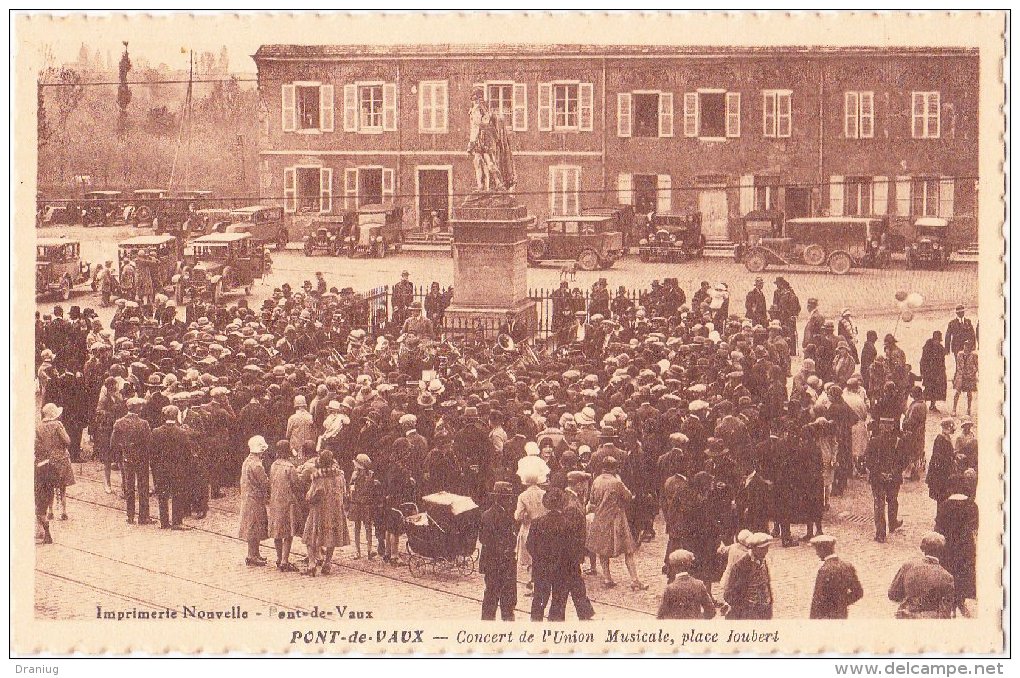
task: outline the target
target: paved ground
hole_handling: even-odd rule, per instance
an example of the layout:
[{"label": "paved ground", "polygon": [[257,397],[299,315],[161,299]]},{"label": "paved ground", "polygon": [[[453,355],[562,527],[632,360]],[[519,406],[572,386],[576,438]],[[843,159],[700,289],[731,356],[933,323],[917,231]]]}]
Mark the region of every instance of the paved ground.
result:
[{"label": "paved ground", "polygon": [[[55,545],[36,547],[36,613],[45,618],[95,618],[97,605],[113,609],[197,606],[207,609],[242,605],[252,614],[270,615],[270,610],[309,610],[340,605],[374,610],[377,619],[415,618],[425,614],[446,618],[477,619],[483,585],[479,575],[438,574],[415,579],[406,568],[394,568],[378,561],[352,560],[350,547],[334,556],[339,565],[329,577],[313,579],[244,566],[244,544],[237,539],[237,499],[234,493],[216,502],[207,519],[189,522],[191,529],[177,533],[126,524],[119,494],[104,494],[98,464],[75,465],[80,481],[68,490],[70,520],[53,522]],[[823,273],[782,271],[803,299],[816,295],[827,314],[848,306],[855,311],[860,331],[896,332],[909,360],[915,363],[924,342],[935,329],[943,330],[957,302],[977,308],[977,267],[958,263],[945,272],[890,270],[857,272],[841,277]],[[840,551],[857,566],[866,594],[850,615],[865,618],[889,618],[895,608],[884,595],[898,564],[915,554],[919,535],[931,527],[934,511],[924,485],[906,483],[901,494],[901,513],[906,525],[883,546],[872,541],[871,498],[865,481],[855,479],[847,496],[835,498],[826,519],[826,529],[840,539]],[[362,289],[396,282],[405,268],[416,283],[452,283],[452,260],[447,256],[410,253],[385,259],[306,258],[299,252],[274,253],[274,273],[252,291],[257,302],[286,280],[296,287],[322,269],[330,283]],[[708,259],[677,265],[642,264],[636,257],[627,257],[608,272],[578,273],[576,284],[588,286],[598,277],[607,277],[611,286],[646,287],[652,279],[675,275],[690,294],[700,280],[728,281],[738,310],[754,276],[728,259]],[[599,618],[650,618],[655,612],[664,582],[659,570],[665,544],[660,524],[658,539],[639,550],[639,574],[652,587],[645,593],[632,593],[624,586],[608,591],[593,577],[586,578]],[[807,614],[817,561],[810,547],[774,548],[771,555],[777,617],[798,618]],[[94,262],[115,257],[117,240],[137,233],[130,228],[40,228],[39,235],[81,238],[84,259]],[[921,292],[928,302],[909,325],[897,324],[894,292],[899,289]],[[558,269],[529,269],[530,286],[554,288],[560,279]],[[71,303],[98,307],[98,296],[80,287]],[[936,432],[940,416],[929,417],[927,450]],[[617,581],[627,581],[622,561],[613,567]],[[531,604],[522,584],[519,609]],[[46,299],[36,307],[47,313],[54,302]],[[100,309],[100,316],[108,321],[111,310]],[[304,555],[299,541],[294,552]],[[263,554],[272,559],[271,546]]]}]

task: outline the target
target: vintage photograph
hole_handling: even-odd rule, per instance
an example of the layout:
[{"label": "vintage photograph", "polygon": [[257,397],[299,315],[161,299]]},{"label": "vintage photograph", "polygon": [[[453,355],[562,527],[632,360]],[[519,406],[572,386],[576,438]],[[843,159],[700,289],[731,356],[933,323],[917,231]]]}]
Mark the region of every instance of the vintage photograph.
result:
[{"label": "vintage photograph", "polygon": [[[524,17],[458,17],[330,16],[15,17],[15,208],[17,355],[13,525],[12,567],[24,573],[12,647],[26,652],[86,648],[324,652],[596,652],[846,651],[880,637],[868,649],[1001,651],[1003,502],[1002,75],[1006,20],[1003,14],[770,17],[664,15],[644,18]],[[863,630],[858,644],[833,637],[833,618]],[[34,308],[28,300],[27,265],[35,253]]]}]

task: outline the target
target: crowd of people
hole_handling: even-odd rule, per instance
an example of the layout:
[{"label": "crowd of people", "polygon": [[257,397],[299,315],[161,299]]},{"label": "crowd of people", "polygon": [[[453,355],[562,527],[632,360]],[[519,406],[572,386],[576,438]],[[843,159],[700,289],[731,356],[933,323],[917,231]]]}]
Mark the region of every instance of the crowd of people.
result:
[{"label": "crowd of people", "polygon": [[113,472],[119,469],[128,523],[150,524],[150,477],[163,530],[201,519],[225,486],[240,486],[240,537],[248,543],[247,566],[265,566],[259,544],[272,538],[280,571],[297,571],[289,550],[298,536],[308,551],[304,575],[329,574],[334,548],[354,545],[354,555],[401,565],[402,505],[441,490],[470,498],[481,508],[479,569],[484,577],[483,618],[512,619],[523,573],[534,619],[562,620],[570,597],[581,620],[594,616],[583,574],[598,576],[603,587],[615,587],[612,561],[622,557],[633,591],[645,590],[633,558],[663,525],[668,541],[661,563],[668,581],[660,616],[713,616],[719,608],[733,619],[771,618],[774,600],[765,553],[775,540],[787,548],[808,540],[822,558],[811,616],[841,616],[863,593],[849,564],[834,562],[835,539],[824,532],[828,503],[858,477],[869,482],[874,499],[875,539],[882,543],[900,524],[897,499],[901,484],[925,476],[937,513],[933,534],[925,536],[916,576],[898,575],[888,593],[904,616],[949,616],[974,595],[977,447],[971,419],[945,417],[927,464],[925,429],[929,411],[946,398],[946,355],[956,357],[956,394],[966,393],[968,413],[976,383],[976,335],[961,306],[938,351],[925,347],[916,375],[894,335],[868,332],[861,345],[850,308],[832,317],[812,298],[799,336],[800,300],[788,281],[777,277],[770,304],[760,277],[737,311],[726,285],[704,282],[689,300],[675,278],[634,296],[622,287],[613,296],[602,279],[586,298],[564,283],[553,297],[554,332],[546,343],[518,334],[519,346],[447,338],[442,332],[443,293],[421,305],[406,277],[393,290],[391,321],[380,326],[369,322],[368,304],[351,289],[282,286],[257,309],[239,301],[189,305],[185,317],[161,294],[143,302],[121,299],[108,328],[91,308],[37,317],[36,511],[43,542],[49,542],[55,497],[65,519],[64,489],[75,480],[72,463],[82,460],[84,431],[105,471],[106,492],[113,493]]}]

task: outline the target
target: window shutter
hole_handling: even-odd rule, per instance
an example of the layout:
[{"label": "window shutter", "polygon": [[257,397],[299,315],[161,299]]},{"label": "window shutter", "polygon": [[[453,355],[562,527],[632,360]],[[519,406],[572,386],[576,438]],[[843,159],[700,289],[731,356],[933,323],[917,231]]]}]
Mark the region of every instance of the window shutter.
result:
[{"label": "window shutter", "polygon": [[576,215],[580,214],[580,181],[581,169],[578,167],[574,167],[569,170],[570,182],[570,189],[568,194],[570,211],[569,214]]},{"label": "window shutter", "polygon": [[593,131],[593,83],[581,83],[579,86],[579,129],[582,131]]},{"label": "window shutter", "polygon": [[430,129],[432,116],[432,87],[430,83],[419,83],[419,101],[418,114],[419,132],[424,132]]},{"label": "window shutter", "polygon": [[951,219],[954,215],[954,191],[955,187],[953,178],[942,178],[939,182],[939,217],[945,219]]},{"label": "window shutter", "polygon": [[872,181],[873,211],[874,215],[884,215],[888,213],[888,199],[889,177],[885,176],[875,176]]},{"label": "window shutter", "polygon": [[672,196],[671,183],[671,176],[667,174],[661,174],[657,176],[657,194],[656,211],[662,213],[671,211],[671,200]]},{"label": "window shutter", "polygon": [[659,94],[659,137],[673,137],[673,94],[670,92],[664,92]]},{"label": "window shutter", "polygon": [[294,84],[283,84],[281,94],[282,105],[281,110],[281,116],[282,130],[285,132],[291,132],[296,130],[296,92]]},{"label": "window shutter", "polygon": [[741,216],[745,215],[754,209],[754,179],[753,175],[744,175],[740,177],[739,188],[739,208]]},{"label": "window shutter", "polygon": [[617,131],[618,137],[630,137],[632,134],[632,93],[618,93],[617,98]]},{"label": "window shutter", "polygon": [[436,130],[444,133],[448,132],[448,86],[447,82],[441,82],[436,85],[438,91],[435,101],[435,124]]},{"label": "window shutter", "polygon": [[284,210],[291,213],[296,212],[296,168],[284,168]]},{"label": "window shutter", "polygon": [[854,139],[859,137],[858,121],[859,117],[859,101],[857,92],[845,92],[845,109],[844,132],[844,137],[850,139]]},{"label": "window shutter", "polygon": [[527,86],[523,83],[514,83],[512,90],[512,129],[515,131],[527,131]]},{"label": "window shutter", "polygon": [[912,92],[912,134],[913,138],[922,138],[924,135],[925,98],[922,92]]},{"label": "window shutter", "polygon": [[397,93],[395,83],[385,83],[383,86],[383,131],[396,131],[397,127]]},{"label": "window shutter", "polygon": [[326,168],[320,168],[320,213],[332,213],[332,168]]},{"label": "window shutter", "polygon": [[862,92],[860,95],[860,138],[874,138],[874,103],[873,92]]},{"label": "window shutter", "polygon": [[778,108],[777,115],[777,137],[790,137],[792,132],[792,94],[777,94],[777,104]]},{"label": "window shutter", "polygon": [[357,202],[358,168],[346,168],[344,172],[344,209],[354,209],[358,207]]},{"label": "window shutter", "polygon": [[829,191],[829,216],[842,216],[844,208],[844,184],[843,186],[844,177],[839,175],[832,175],[830,178]]},{"label": "window shutter", "polygon": [[386,202],[387,197],[392,200],[395,194],[395,170],[390,168],[384,168],[382,171],[382,191],[383,201]]},{"label": "window shutter", "polygon": [[763,119],[762,128],[764,137],[775,137],[776,133],[776,114],[777,110],[776,103],[776,94],[773,92],[764,92],[762,102]]},{"label": "window shutter", "polygon": [[344,132],[357,132],[358,126],[357,85],[353,84],[348,84],[344,86]]},{"label": "window shutter", "polygon": [[684,135],[687,137],[698,137],[698,97],[697,93],[685,93],[684,98]]},{"label": "window shutter", "polygon": [[552,131],[552,87],[551,83],[539,83],[538,110],[538,125],[540,131]]},{"label": "window shutter", "polygon": [[334,88],[332,84],[324,84],[320,86],[320,130],[326,132],[330,132],[334,131]]},{"label": "window shutter", "polygon": [[896,214],[899,216],[909,217],[911,212],[911,180],[909,176],[896,176]]},{"label": "window shutter", "polygon": [[617,180],[618,202],[623,205],[633,205],[633,181],[632,174],[626,173],[620,173]]},{"label": "window shutter", "polygon": [[927,116],[928,120],[927,131],[927,136],[933,138],[940,138],[940,92],[931,92],[927,98]]},{"label": "window shutter", "polygon": [[557,208],[558,206],[562,192],[561,180],[562,170],[557,167],[550,166],[549,171],[549,197],[550,213],[554,215],[562,214],[562,210]]},{"label": "window shutter", "polygon": [[740,93],[726,93],[726,136],[730,138],[735,138],[740,137]]}]

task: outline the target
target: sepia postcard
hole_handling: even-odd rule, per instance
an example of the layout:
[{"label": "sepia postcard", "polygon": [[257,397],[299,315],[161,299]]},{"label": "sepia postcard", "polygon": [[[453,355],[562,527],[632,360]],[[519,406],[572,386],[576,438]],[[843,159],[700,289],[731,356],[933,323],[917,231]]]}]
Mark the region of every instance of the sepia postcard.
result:
[{"label": "sepia postcard", "polygon": [[[12,25],[12,228],[11,655],[450,654],[893,655],[1004,653],[1004,414],[1005,12],[465,13],[420,14],[14,14]],[[34,306],[23,280],[34,260]]]}]

